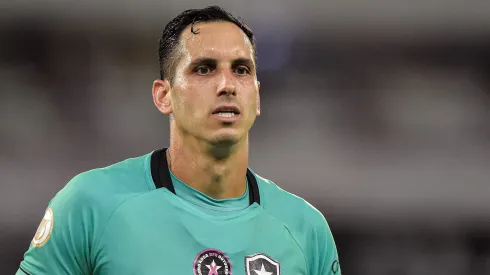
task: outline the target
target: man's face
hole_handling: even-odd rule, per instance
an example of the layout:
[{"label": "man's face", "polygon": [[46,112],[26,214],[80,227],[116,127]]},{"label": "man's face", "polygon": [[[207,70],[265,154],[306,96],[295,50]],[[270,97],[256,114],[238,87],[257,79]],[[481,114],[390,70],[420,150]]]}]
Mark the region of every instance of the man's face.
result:
[{"label": "man's face", "polygon": [[181,51],[175,71],[175,76],[170,89],[171,109],[176,125],[182,134],[215,144],[222,143],[235,143],[246,137],[255,120],[256,116],[260,114],[259,105],[259,84],[256,77],[256,71],[253,48],[248,38],[238,26],[229,22],[214,22],[210,23],[198,23],[194,25],[194,30],[199,34],[193,34],[188,26],[181,35]]}]

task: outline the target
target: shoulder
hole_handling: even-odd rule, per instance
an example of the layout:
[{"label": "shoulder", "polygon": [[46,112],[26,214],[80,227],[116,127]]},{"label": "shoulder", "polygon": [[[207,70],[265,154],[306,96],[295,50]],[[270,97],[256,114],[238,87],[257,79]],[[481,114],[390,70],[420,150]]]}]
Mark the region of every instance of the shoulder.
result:
[{"label": "shoulder", "polygon": [[95,169],[81,173],[70,180],[54,197],[49,203],[44,216],[33,239],[32,244],[26,253],[21,266],[32,273],[41,272],[48,270],[54,274],[61,274],[68,269],[78,274],[90,274],[93,257],[97,253],[94,246],[98,241],[112,212],[126,199],[151,189],[147,183],[144,163],[146,158],[144,157],[130,159],[102,168]]},{"label": "shoulder", "polygon": [[106,167],[98,168],[83,172],[73,177],[55,196],[52,200],[67,199],[74,201],[107,201],[113,199],[120,198],[150,191],[151,189],[150,181],[151,177],[148,170],[147,163],[149,155],[146,155],[134,158],[130,158]]},{"label": "shoulder", "polygon": [[46,212],[51,214],[54,221],[53,236],[58,239],[62,236],[91,234],[98,235],[102,232],[104,226],[109,219],[112,213],[126,200],[151,190],[150,186],[147,182],[144,162],[146,162],[146,156],[136,158],[128,159],[110,166],[95,169],[81,173],[72,178],[54,197],[49,203]]},{"label": "shoulder", "polygon": [[[48,209],[53,212],[54,218],[57,224],[65,226],[67,228],[75,228],[81,223],[88,222],[93,225],[94,223],[103,224],[108,220],[110,216],[124,201],[141,194],[152,190],[149,183],[151,177],[147,172],[144,164],[146,161],[146,156],[136,158],[128,159],[106,167],[94,169],[81,173],[72,178],[51,200],[48,205]],[[72,224],[69,227],[67,223]]]},{"label": "shoulder", "polygon": [[319,228],[323,230],[328,226],[324,215],[313,205],[303,198],[285,190],[280,187],[272,181],[254,173],[258,183],[261,196],[261,203],[263,208],[272,215],[281,220],[287,224],[307,226],[312,228]]}]

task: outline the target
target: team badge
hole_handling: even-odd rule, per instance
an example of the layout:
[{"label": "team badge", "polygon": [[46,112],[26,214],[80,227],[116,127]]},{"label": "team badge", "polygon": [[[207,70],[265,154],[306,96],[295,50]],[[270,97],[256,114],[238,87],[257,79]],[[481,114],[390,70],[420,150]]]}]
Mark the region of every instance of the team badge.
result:
[{"label": "team badge", "polygon": [[267,255],[262,253],[258,253],[250,256],[245,256],[245,267],[246,275],[280,275],[280,266],[279,262],[273,259]]},{"label": "team badge", "polygon": [[224,253],[219,250],[215,249],[206,249],[199,253],[196,257],[194,261],[193,268],[195,275],[232,275],[232,269],[231,264],[228,258]]},{"label": "team badge", "polygon": [[44,216],[41,222],[31,243],[35,247],[41,247],[45,244],[46,244],[49,239],[51,235],[54,224],[54,216],[53,212],[51,208],[47,208],[45,212]]}]

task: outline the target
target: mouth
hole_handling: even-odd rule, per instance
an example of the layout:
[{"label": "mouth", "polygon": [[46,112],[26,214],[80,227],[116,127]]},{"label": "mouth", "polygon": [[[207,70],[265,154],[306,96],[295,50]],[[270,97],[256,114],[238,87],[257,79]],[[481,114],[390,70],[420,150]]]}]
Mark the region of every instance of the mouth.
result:
[{"label": "mouth", "polygon": [[214,115],[225,118],[231,118],[239,115],[240,113],[239,109],[235,106],[222,106],[217,108],[211,113]]}]

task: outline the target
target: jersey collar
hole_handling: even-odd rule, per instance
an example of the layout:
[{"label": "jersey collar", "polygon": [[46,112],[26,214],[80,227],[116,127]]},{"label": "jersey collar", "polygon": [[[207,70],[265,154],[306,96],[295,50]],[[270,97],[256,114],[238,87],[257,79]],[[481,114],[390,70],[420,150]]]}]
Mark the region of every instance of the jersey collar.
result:
[{"label": "jersey collar", "polygon": [[[175,194],[175,190],[171,179],[167,161],[166,152],[168,148],[163,148],[153,152],[151,158],[151,163],[150,165],[152,178],[156,188],[166,188],[170,191]],[[251,205],[255,202],[260,205],[260,196],[257,181],[250,169],[247,169],[246,175],[249,187],[249,200]]]}]

